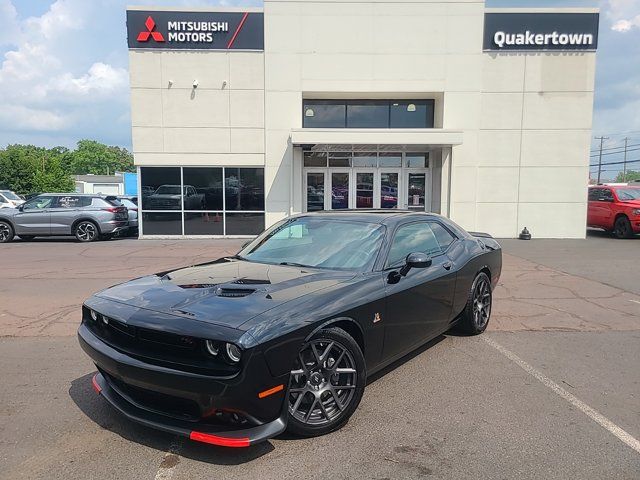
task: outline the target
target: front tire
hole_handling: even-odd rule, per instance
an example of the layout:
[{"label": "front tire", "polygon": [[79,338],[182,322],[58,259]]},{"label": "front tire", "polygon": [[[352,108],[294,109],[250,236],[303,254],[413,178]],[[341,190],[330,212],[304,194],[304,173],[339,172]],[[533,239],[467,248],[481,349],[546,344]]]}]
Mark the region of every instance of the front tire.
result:
[{"label": "front tire", "polygon": [[14,231],[12,225],[4,221],[0,221],[0,243],[7,243],[12,241],[14,237]]},{"label": "front tire", "polygon": [[462,330],[471,335],[476,335],[482,333],[487,328],[491,313],[492,299],[491,283],[489,278],[486,273],[480,272],[475,278],[469,293],[467,303],[461,317],[459,324]]},{"label": "front tire", "polygon": [[363,354],[356,341],[342,329],[334,327],[322,330],[313,335],[301,348],[291,373],[290,386],[288,393],[288,430],[297,435],[309,437],[322,435],[341,428],[356,410],[361,400],[366,382],[366,369]]},{"label": "front tire", "polygon": [[633,233],[632,227],[629,219],[625,216],[621,216],[616,219],[614,226],[614,235],[619,239],[627,239],[632,237]]},{"label": "front tire", "polygon": [[99,233],[98,228],[96,224],[90,221],[80,221],[76,226],[74,230],[74,234],[77,240],[84,243],[92,242],[99,238]]}]

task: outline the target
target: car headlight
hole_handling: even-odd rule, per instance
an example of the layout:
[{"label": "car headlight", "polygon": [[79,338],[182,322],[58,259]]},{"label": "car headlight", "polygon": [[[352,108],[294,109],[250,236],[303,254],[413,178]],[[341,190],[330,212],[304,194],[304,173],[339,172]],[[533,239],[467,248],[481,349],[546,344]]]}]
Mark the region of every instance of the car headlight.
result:
[{"label": "car headlight", "polygon": [[241,348],[232,343],[215,341],[216,340],[205,340],[205,348],[208,354],[217,358],[221,358],[228,363],[234,364],[240,362],[242,354]]},{"label": "car headlight", "polygon": [[211,340],[206,340],[205,343],[206,348],[207,352],[213,356],[217,357],[219,353],[220,350],[218,342],[215,342]]},{"label": "car headlight", "polygon": [[91,318],[93,321],[97,321],[98,317],[97,313],[93,310],[90,310],[90,314]]},{"label": "car headlight", "polygon": [[226,352],[229,359],[233,362],[237,363],[240,361],[241,357],[241,352],[240,348],[236,345],[231,343],[226,343]]},{"label": "car headlight", "polygon": [[637,216],[638,215],[640,215],[640,209],[634,209],[632,212],[633,214]]}]

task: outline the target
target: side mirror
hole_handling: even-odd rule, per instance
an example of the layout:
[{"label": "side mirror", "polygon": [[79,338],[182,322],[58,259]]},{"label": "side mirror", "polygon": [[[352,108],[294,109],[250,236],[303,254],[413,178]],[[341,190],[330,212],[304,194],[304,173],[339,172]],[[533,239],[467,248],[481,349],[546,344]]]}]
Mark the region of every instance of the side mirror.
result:
[{"label": "side mirror", "polygon": [[406,259],[405,264],[400,270],[399,274],[405,277],[412,268],[429,268],[432,264],[432,260],[427,254],[420,252],[415,252],[407,255]]},{"label": "side mirror", "polygon": [[22,212],[24,209],[24,204],[22,204],[18,206],[17,209]]}]

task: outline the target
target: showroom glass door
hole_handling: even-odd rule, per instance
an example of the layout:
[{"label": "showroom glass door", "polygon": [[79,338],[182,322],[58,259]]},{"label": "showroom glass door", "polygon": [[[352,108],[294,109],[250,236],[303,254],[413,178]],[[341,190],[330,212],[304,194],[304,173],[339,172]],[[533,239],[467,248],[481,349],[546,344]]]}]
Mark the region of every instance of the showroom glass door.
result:
[{"label": "showroom glass door", "polygon": [[330,183],[329,190],[331,198],[330,203],[330,209],[348,209],[350,205],[349,198],[350,200],[350,173],[349,169],[329,169],[329,179]]},{"label": "showroom glass door", "polygon": [[374,190],[376,174],[374,170],[366,171],[354,170],[355,180],[355,208],[374,208],[375,197]]},{"label": "showroom glass door", "polygon": [[427,192],[426,188],[428,184],[428,177],[426,172],[406,172],[405,176],[406,180],[406,205],[408,209],[418,211],[425,211],[426,205]]},{"label": "showroom glass door", "polygon": [[401,179],[400,169],[380,169],[379,173],[378,190],[378,203],[375,208],[389,209],[399,208],[400,177]]},{"label": "showroom glass door", "polygon": [[307,171],[305,179],[305,195],[306,212],[325,210],[325,171]]}]

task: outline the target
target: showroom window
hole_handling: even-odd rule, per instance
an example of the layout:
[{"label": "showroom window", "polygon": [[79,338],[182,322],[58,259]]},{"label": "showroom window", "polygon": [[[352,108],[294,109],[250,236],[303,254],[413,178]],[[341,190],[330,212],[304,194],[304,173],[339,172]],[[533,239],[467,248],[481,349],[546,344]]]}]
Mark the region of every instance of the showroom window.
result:
[{"label": "showroom window", "polygon": [[430,99],[414,100],[317,100],[305,99],[303,103],[303,128],[310,128],[434,128],[434,100]]},{"label": "showroom window", "polygon": [[264,230],[264,168],[214,167],[140,167],[140,190],[142,217],[142,235],[256,235]]}]

